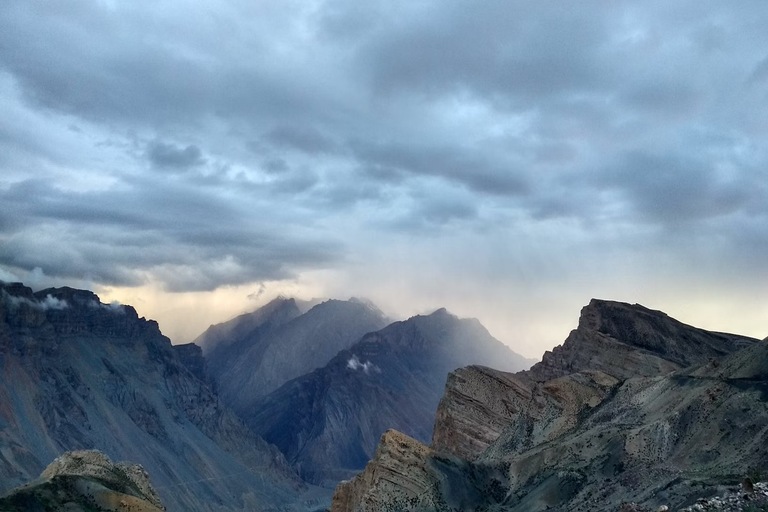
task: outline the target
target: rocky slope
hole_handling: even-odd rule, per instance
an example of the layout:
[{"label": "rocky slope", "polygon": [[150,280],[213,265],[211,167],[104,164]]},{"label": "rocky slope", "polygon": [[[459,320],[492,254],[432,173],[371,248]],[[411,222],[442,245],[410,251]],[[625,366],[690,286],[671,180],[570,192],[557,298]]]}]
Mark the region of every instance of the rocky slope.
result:
[{"label": "rocky slope", "polygon": [[234,510],[294,507],[303,486],[279,452],[245,427],[224,405],[205,383],[190,372],[154,322],[139,318],[131,306],[105,305],[91,292],[66,288],[49,289],[34,293],[24,285],[0,283],[0,442],[0,493],[32,479],[53,459],[64,451],[96,448],[117,459],[137,461],[149,471],[168,510]]},{"label": "rocky slope", "polygon": [[0,498],[0,510],[8,512],[51,511],[64,510],[72,512],[85,512],[95,510],[107,512],[123,512],[129,510],[135,512],[160,512],[166,509],[152,486],[145,470],[139,465],[124,463],[114,463],[103,453],[92,450],[68,452],[54,460],[34,482],[19,488]]},{"label": "rocky slope", "polygon": [[741,478],[750,467],[768,467],[768,370],[768,345],[753,339],[695,329],[645,307],[595,300],[582,311],[579,327],[565,341],[529,371],[511,374],[478,367],[464,368],[450,375],[437,417],[431,449],[417,446],[407,449],[416,462],[398,469],[395,476],[382,481],[392,463],[379,454],[361,475],[337,488],[333,511],[360,510],[617,510],[622,503],[633,502],[655,509],[660,506],[681,507],[714,490],[718,483]]},{"label": "rocky slope", "polygon": [[438,409],[432,445],[438,450],[471,459],[478,455],[506,429],[509,440],[506,450],[514,443],[518,450],[547,441],[574,427],[583,412],[601,403],[619,383],[630,377],[657,376],[695,364],[716,360],[755,341],[734,335],[710,332],[685,325],[661,312],[640,306],[608,301],[594,300],[582,310],[577,329],[573,330],[562,345],[544,354],[542,361],[527,371],[512,375],[484,368],[466,368],[449,375],[444,396]]},{"label": "rocky slope", "polygon": [[289,382],[256,403],[252,411],[244,417],[246,422],[270,442],[274,443],[299,470],[302,476],[316,483],[330,486],[360,470],[370,458],[382,433],[389,428],[395,428],[424,442],[430,438],[436,408],[449,371],[469,363],[497,364],[511,370],[524,368],[532,364],[493,338],[476,320],[460,320],[443,309],[427,316],[416,316],[406,321],[394,323],[377,332],[368,334],[348,350],[343,350],[324,367]]},{"label": "rocky slope", "polygon": [[252,409],[255,400],[273,391],[289,380],[309,372],[324,365],[341,350],[348,348],[365,334],[379,329],[388,323],[386,317],[372,304],[358,299],[325,301],[304,312],[294,299],[278,298],[253,313],[243,315],[229,322],[211,327],[194,342],[203,348],[209,370],[224,401],[241,415]]}]

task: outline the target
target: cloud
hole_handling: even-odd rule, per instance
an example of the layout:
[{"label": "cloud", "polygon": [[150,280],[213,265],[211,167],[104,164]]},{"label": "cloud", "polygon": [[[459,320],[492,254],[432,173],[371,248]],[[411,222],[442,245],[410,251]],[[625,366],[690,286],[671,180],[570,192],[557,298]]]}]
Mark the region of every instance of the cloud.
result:
[{"label": "cloud", "polygon": [[66,300],[54,297],[49,294],[43,299],[39,303],[41,310],[60,310],[67,309],[69,306]]},{"label": "cloud", "polygon": [[174,145],[158,141],[154,141],[148,145],[147,152],[147,156],[153,166],[160,168],[178,170],[184,170],[201,165],[205,162],[201,151],[197,146],[191,145],[181,148]]},{"label": "cloud", "polygon": [[278,146],[297,150],[305,153],[314,154],[332,152],[336,150],[336,146],[332,140],[318,130],[313,128],[293,126],[279,126],[274,128],[266,134],[265,138],[268,142]]},{"label": "cloud", "polygon": [[[672,288],[695,272],[701,281],[720,283],[722,261],[740,262],[730,273],[732,282],[754,282],[768,256],[765,230],[768,156],[764,106],[768,12],[759,0],[739,4],[653,1],[641,4],[588,0],[570,8],[525,0],[502,1],[352,2],[348,0],[270,3],[232,0],[199,7],[167,2],[98,3],[75,0],[65,10],[34,2],[5,2],[0,9],[0,180],[0,274],[24,277],[40,268],[46,285],[78,282],[116,286],[154,285],[179,292],[298,283],[327,272],[350,287],[362,281],[401,302],[438,307],[459,293],[446,275],[494,296],[534,293],[534,283],[573,282],[573,297],[605,282],[654,282],[659,261],[679,273],[663,277]],[[603,266],[613,271],[593,274],[585,270]]]},{"label": "cloud", "polygon": [[40,311],[57,310],[63,310],[69,308],[69,304],[63,299],[59,299],[49,294],[46,297],[39,301],[30,299],[25,297],[10,295],[3,289],[3,298],[9,303],[12,308],[17,308],[23,305]]},{"label": "cloud", "polygon": [[5,269],[1,268],[0,269],[0,281],[5,282],[19,282],[20,280],[18,276],[12,273]]},{"label": "cloud", "polygon": [[[336,250],[333,244],[315,236],[303,237],[277,232],[272,224],[276,218],[260,216],[216,195],[209,195],[195,187],[167,181],[137,182],[121,191],[75,192],[58,189],[46,183],[27,180],[0,193],[9,214],[20,227],[2,233],[7,242],[0,247],[0,260],[12,268],[27,270],[40,267],[50,276],[90,281],[113,285],[137,285],[156,278],[174,290],[209,290],[219,286],[263,279],[281,279],[290,277],[297,268],[331,261]],[[27,201],[28,193],[34,193],[37,201]],[[53,246],[60,247],[56,252],[46,249]]]},{"label": "cloud", "polygon": [[749,204],[759,201],[761,183],[752,183],[749,176],[740,177],[718,172],[711,162],[692,157],[682,157],[672,154],[660,155],[644,152],[630,152],[622,156],[614,169],[600,176],[599,184],[617,188],[625,197],[627,201],[641,217],[667,225],[676,225],[704,220],[714,217],[725,216],[747,208]]},{"label": "cloud", "polygon": [[369,374],[370,371],[374,371],[380,373],[381,370],[375,365],[369,361],[362,363],[356,355],[353,355],[347,362],[347,368],[353,370],[353,371],[362,370],[365,374]]},{"label": "cloud", "polygon": [[267,288],[265,283],[259,283],[259,285],[258,290],[248,294],[247,297],[250,300],[257,300],[266,292],[266,288]]}]

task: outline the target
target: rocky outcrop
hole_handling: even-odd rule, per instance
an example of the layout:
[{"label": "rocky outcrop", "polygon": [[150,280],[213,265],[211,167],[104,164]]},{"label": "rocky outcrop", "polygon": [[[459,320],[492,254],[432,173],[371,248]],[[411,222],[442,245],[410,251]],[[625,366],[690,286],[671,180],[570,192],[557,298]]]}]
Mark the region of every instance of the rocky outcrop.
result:
[{"label": "rocky outcrop", "polygon": [[240,510],[299,507],[303,485],[278,451],[247,428],[219,399],[209,386],[190,371],[154,322],[138,317],[133,307],[102,303],[92,292],[67,288],[50,289],[35,293],[20,284],[0,284],[0,417],[0,493],[31,480],[44,468],[45,463],[64,451],[96,448],[117,459],[137,461],[152,474],[157,489],[169,510]]},{"label": "rocky outcrop", "polygon": [[458,367],[471,363],[504,365],[507,369],[524,368],[531,363],[495,339],[475,320],[462,320],[442,309],[432,314],[394,323],[379,331],[365,336],[348,350],[343,350],[324,367],[291,381],[256,403],[254,408],[244,419],[269,442],[275,444],[309,481],[325,485],[332,485],[362,469],[373,454],[381,434],[391,427],[423,442],[427,442],[431,434],[435,411],[443,389],[447,373]]},{"label": "rocky outcrop", "polygon": [[507,479],[504,468],[468,463],[458,458],[437,453],[425,445],[394,430],[389,430],[383,435],[373,459],[362,472],[349,481],[344,481],[339,484],[333,497],[332,510],[353,510],[357,512],[398,512],[409,511],[430,512],[488,510],[489,504],[500,502],[504,497]]},{"label": "rocky outcrop", "polygon": [[505,450],[522,450],[557,437],[575,426],[584,413],[595,407],[614,391],[615,387],[629,377],[665,375],[674,370],[716,359],[756,342],[740,336],[706,331],[682,324],[663,313],[640,306],[593,299],[582,311],[577,329],[571,332],[563,344],[544,354],[543,359],[528,371],[513,375],[493,370],[473,368],[463,369],[449,376],[444,395],[438,408],[432,444],[436,450],[472,459],[480,454],[507,429]]},{"label": "rocky outcrop", "polygon": [[438,407],[432,440],[432,447],[439,452],[452,454],[470,460],[476,459],[506,431],[509,439],[504,448],[520,450],[556,437],[573,428],[585,410],[598,406],[620,381],[613,376],[600,372],[582,372],[541,383],[534,382],[526,373],[512,374],[482,367],[473,366],[457,370],[449,375],[444,394]]},{"label": "rocky outcrop", "polygon": [[254,406],[255,401],[290,380],[324,365],[340,351],[348,348],[366,333],[378,330],[388,323],[386,317],[371,303],[357,299],[347,301],[331,300],[319,303],[304,313],[294,299],[278,298],[257,311],[210,328],[195,341],[203,348],[209,369],[222,399],[239,414],[246,415]]},{"label": "rocky outcrop", "polygon": [[172,347],[177,358],[196,378],[212,387],[216,387],[208,371],[206,362],[200,347],[194,343],[188,343],[186,344],[175,345]]},{"label": "rocky outcrop", "polygon": [[578,328],[571,332],[563,344],[544,354],[541,362],[530,369],[530,375],[533,380],[540,382],[584,370],[601,371],[621,379],[632,377],[663,375],[675,370],[724,356],[755,341],[742,336],[708,331],[683,324],[662,312],[649,309],[637,304],[633,305],[611,301],[593,299],[581,312]]},{"label": "rocky outcrop", "polygon": [[54,460],[33,483],[19,488],[0,498],[0,510],[9,512],[39,510],[65,510],[75,512],[97,510],[107,512],[123,512],[127,510],[138,512],[161,512],[165,509],[158,495],[150,483],[148,474],[140,465],[125,463],[114,463],[104,454],[95,450],[67,452]]},{"label": "rocky outcrop", "polygon": [[[768,466],[768,407],[764,399],[768,390],[768,345],[749,338],[700,330],[643,307],[604,301],[593,301],[583,310],[579,326],[565,342],[528,371],[511,374],[480,367],[463,368],[450,375],[438,412],[430,452],[421,447],[412,448],[414,473],[428,472],[420,481],[460,481],[464,483],[430,488],[429,501],[447,500],[449,511],[458,502],[448,499],[456,489],[485,490],[482,501],[463,500],[460,510],[553,511],[617,510],[622,503],[632,502],[655,509],[660,506],[680,507],[691,503],[721,482],[740,478],[748,468]],[[388,506],[393,490],[381,491],[357,478],[355,491],[341,485],[337,492],[349,499],[334,501],[334,511],[365,510],[361,497]],[[365,471],[376,473],[387,463],[377,456]],[[432,462],[440,456],[453,462],[442,466]],[[408,504],[400,510],[421,510]]]},{"label": "rocky outcrop", "polygon": [[[395,508],[405,504],[427,506],[427,503],[420,502],[420,497],[428,495],[435,482],[426,467],[431,450],[417,441],[395,430],[388,430],[382,436],[375,455],[375,463],[370,463],[363,472],[352,481],[342,482],[334,495],[332,505],[333,509],[346,510],[377,511]],[[386,502],[379,501],[381,496],[386,496]]]}]

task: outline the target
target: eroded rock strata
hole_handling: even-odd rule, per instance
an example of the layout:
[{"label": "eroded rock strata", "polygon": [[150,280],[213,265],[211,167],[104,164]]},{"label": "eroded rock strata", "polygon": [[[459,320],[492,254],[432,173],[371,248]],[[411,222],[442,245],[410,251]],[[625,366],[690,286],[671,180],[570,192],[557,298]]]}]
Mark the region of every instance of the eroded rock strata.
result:
[{"label": "eroded rock strata", "polygon": [[[768,466],[768,393],[768,345],[749,338],[701,330],[682,324],[664,314],[639,306],[596,300],[583,309],[579,325],[563,343],[526,372],[511,374],[480,367],[463,368],[450,375],[439,407],[431,447],[410,444],[399,460],[414,462],[398,465],[398,479],[382,486],[380,475],[386,475],[393,459],[377,455],[362,474],[338,486],[333,511],[357,511],[381,509],[416,510],[503,510],[508,511],[565,510],[616,510],[621,503],[632,502],[651,507],[681,507],[712,491],[722,482],[739,478],[748,468]],[[421,489],[418,506],[399,499],[399,481],[408,482],[406,487]]]}]

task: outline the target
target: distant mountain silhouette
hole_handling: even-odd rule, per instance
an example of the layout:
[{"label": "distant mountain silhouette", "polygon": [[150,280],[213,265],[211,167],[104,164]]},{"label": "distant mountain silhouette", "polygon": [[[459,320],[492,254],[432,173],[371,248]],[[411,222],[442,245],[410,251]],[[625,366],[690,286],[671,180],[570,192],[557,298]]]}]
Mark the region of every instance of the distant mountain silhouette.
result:
[{"label": "distant mountain silhouette", "polygon": [[365,334],[379,329],[388,323],[385,315],[369,302],[356,299],[346,301],[330,300],[315,305],[304,313],[295,299],[278,298],[252,313],[242,315],[228,322],[211,327],[194,341],[202,347],[209,371],[223,400],[240,414],[247,414],[257,399],[273,391],[289,380],[304,374],[324,365],[341,350],[348,348]]}]

